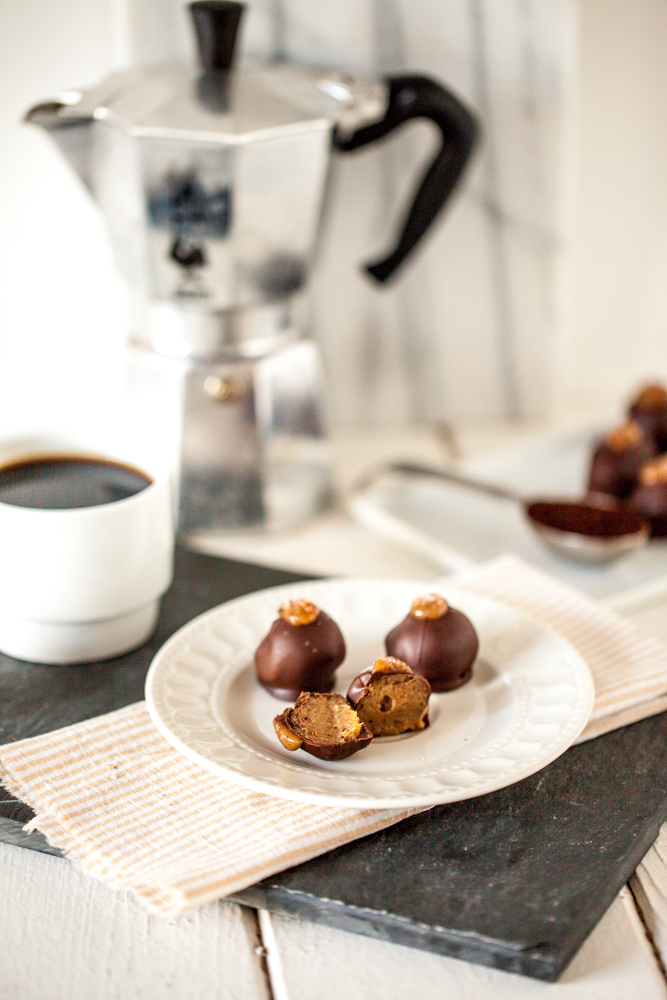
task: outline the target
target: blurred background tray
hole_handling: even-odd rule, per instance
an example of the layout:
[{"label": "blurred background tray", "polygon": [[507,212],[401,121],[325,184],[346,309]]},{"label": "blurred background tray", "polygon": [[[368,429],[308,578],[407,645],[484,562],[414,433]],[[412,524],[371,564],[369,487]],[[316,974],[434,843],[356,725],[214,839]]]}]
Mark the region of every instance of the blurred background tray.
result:
[{"label": "blurred background tray", "polygon": [[[520,503],[481,493],[467,487],[430,478],[391,473],[381,476],[361,493],[353,495],[348,503],[351,514],[369,529],[428,558],[441,571],[455,570],[467,563],[480,562],[511,551],[592,597],[606,601],[622,593],[624,603],[631,601],[631,593],[667,591],[667,540],[652,540],[647,546],[617,562],[602,566],[586,566],[557,557],[539,541],[525,519]],[[584,494],[591,445],[602,429],[584,428],[559,436],[536,436],[532,441],[458,464],[453,471],[510,489],[522,497],[580,497]]]}]

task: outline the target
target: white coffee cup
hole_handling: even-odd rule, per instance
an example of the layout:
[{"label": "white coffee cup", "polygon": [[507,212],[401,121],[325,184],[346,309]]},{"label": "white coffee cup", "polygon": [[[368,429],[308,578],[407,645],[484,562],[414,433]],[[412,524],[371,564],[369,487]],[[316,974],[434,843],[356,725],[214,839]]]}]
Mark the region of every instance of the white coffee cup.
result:
[{"label": "white coffee cup", "polygon": [[[122,455],[101,452],[66,439],[38,436],[0,444],[0,650],[16,658],[48,664],[80,663],[115,657],[141,645],[154,631],[159,611],[160,597],[169,586],[173,572],[174,519],[171,485],[167,471],[139,467]],[[92,459],[102,465],[109,462],[143,473],[148,483],[130,496],[94,505],[51,509],[8,502],[1,485],[9,467],[22,466],[30,473],[28,462],[59,457]]]}]

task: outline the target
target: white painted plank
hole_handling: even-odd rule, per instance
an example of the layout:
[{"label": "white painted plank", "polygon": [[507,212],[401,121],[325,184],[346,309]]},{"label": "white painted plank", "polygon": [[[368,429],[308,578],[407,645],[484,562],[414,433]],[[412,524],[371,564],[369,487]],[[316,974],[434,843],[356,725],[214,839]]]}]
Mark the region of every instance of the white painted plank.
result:
[{"label": "white painted plank", "polygon": [[667,5],[661,0],[587,0],[580,4],[579,60],[580,64],[576,231],[572,257],[573,276],[572,329],[567,341],[568,363],[562,370],[564,397],[571,405],[583,400],[623,405],[636,386],[648,378],[664,377],[667,370],[667,340],[664,335],[667,312],[667,203],[664,179],[667,171],[667,59]]},{"label": "white painted plank", "polygon": [[131,896],[84,875],[64,859],[0,844],[0,939],[3,945],[0,966],[0,996],[5,1000],[163,1000],[269,1000],[260,956],[254,911],[228,903],[213,904],[175,919],[153,916],[135,902]]},{"label": "white painted plank", "polygon": [[[572,127],[571,110],[577,14],[577,6],[570,1],[555,3],[551,0],[532,0],[528,3],[517,0],[483,0],[479,5],[478,32],[486,60],[486,92],[480,94],[487,116],[487,144],[494,161],[494,178],[498,185],[486,193],[496,199],[505,218],[553,237],[560,232],[562,219],[559,202],[562,185],[564,129]],[[470,3],[471,11],[478,5]]]},{"label": "white painted plank", "polygon": [[431,1000],[533,1000],[554,996],[561,1000],[626,1000],[630,997],[640,997],[644,1000],[665,1000],[667,987],[644,933],[627,887],[614,902],[566,970],[558,984],[548,984],[412,949],[389,944],[291,918],[271,917],[278,955],[270,958],[278,981],[284,981],[285,994],[280,1000],[377,1000],[403,1000],[407,997],[427,997]]},{"label": "white painted plank", "polygon": [[[661,957],[663,966],[667,966],[667,824],[664,824],[655,843],[641,862],[631,880],[630,885],[646,926]],[[613,605],[620,613],[625,614],[638,626],[667,642],[667,599],[664,580],[657,580],[643,588],[620,595]]]},{"label": "white painted plank", "polygon": [[644,920],[662,960],[663,965],[667,965],[667,823],[662,828],[658,839],[640,864],[631,880],[631,887]]},{"label": "white painted plank", "polygon": [[558,315],[557,290],[557,270],[561,259],[557,238],[547,232],[519,225],[501,227],[499,246],[505,263],[507,316],[512,335],[508,342],[508,359],[512,364],[513,374],[512,383],[520,414],[537,414],[550,410],[555,396],[553,377]]}]

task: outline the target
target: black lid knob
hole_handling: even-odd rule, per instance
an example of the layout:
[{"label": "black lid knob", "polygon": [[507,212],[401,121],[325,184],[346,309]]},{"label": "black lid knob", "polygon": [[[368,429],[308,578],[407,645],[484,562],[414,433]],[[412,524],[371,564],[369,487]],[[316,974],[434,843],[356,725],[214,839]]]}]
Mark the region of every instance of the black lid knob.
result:
[{"label": "black lid knob", "polygon": [[233,64],[237,31],[245,5],[234,0],[196,0],[190,5],[202,67],[207,71],[229,70]]}]

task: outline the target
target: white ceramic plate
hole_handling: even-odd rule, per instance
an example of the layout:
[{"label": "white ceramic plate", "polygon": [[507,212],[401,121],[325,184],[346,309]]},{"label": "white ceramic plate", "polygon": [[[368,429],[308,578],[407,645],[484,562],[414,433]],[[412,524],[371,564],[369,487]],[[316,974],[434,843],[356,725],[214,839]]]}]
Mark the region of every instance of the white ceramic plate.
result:
[{"label": "white ceramic plate", "polygon": [[473,621],[481,642],[472,680],[455,692],[430,696],[430,728],[416,733],[373,740],[367,748],[341,762],[323,762],[301,751],[289,752],[277,741],[271,721],[287,704],[270,696],[255,680],[253,652],[275,619],[281,602],[304,596],[336,619],[347,641],[347,658],[336,673],[336,690],[345,693],[352,678],[384,654],[383,636],[407,614],[412,600],[429,589],[413,580],[344,579],[299,583],[265,590],[228,602],[194,619],[172,636],[157,654],[146,678],[146,699],[153,721],[169,742],[191,760],[237,784],[275,796],[351,808],[423,806],[466,799],[504,787],[539,770],[564,752],[581,732],[593,708],[593,681],[584,660],[564,638],[505,605],[470,594],[439,588],[439,592]]}]

